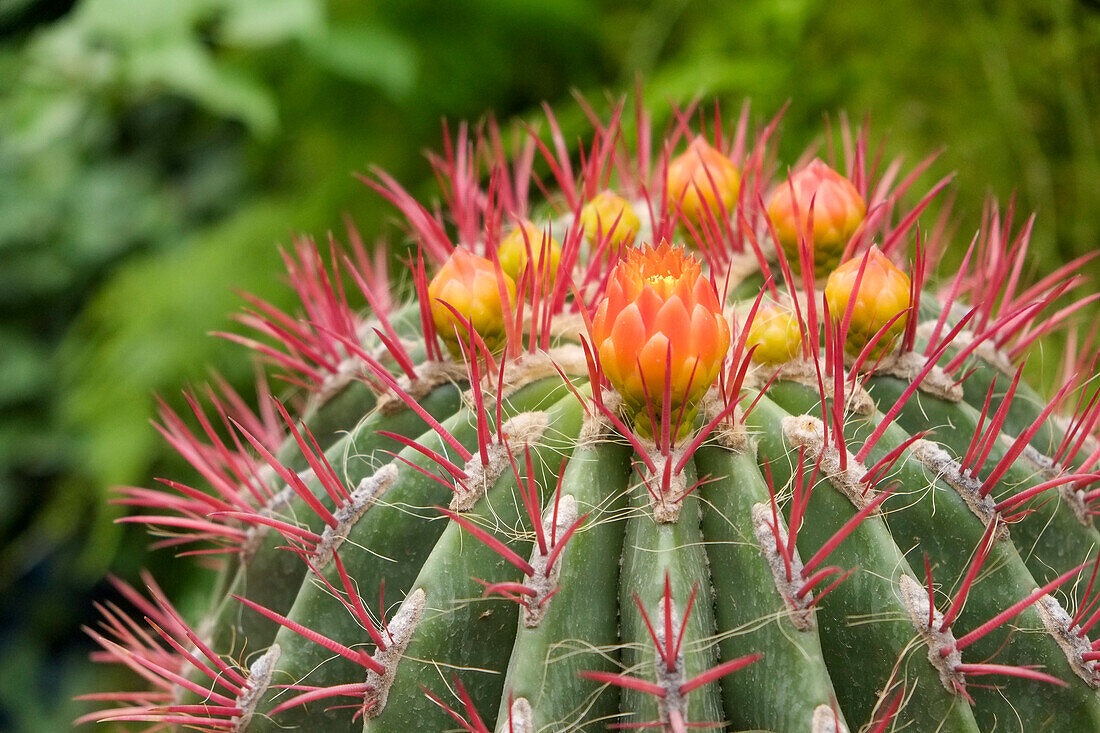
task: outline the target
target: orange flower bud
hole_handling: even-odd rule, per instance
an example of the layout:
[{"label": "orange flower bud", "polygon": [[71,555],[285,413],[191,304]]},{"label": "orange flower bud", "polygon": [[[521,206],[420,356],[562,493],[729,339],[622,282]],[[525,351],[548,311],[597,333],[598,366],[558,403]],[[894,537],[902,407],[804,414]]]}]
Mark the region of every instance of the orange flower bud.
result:
[{"label": "orange flower bud", "polygon": [[757,311],[749,328],[746,347],[757,346],[751,357],[753,361],[764,364],[779,364],[790,360],[798,355],[802,344],[802,336],[796,315],[787,308],[765,303]]},{"label": "orange flower bud", "polygon": [[[484,341],[489,349],[495,350],[502,345],[505,337],[504,308],[499,290],[496,269],[493,262],[457,247],[429,284],[430,309],[438,335],[455,358],[461,358],[461,343],[468,343],[469,337],[464,326],[444,303],[448,304],[469,321],[474,330]],[[507,309],[511,309],[515,294],[515,283],[507,274],[501,273],[508,296]]]},{"label": "orange flower bud", "polygon": [[670,363],[670,404],[674,421],[684,405],[681,431],[690,430],[697,408],[697,402],[716,379],[730,343],[730,331],[712,283],[702,275],[699,263],[679,248],[663,242],[656,248],[628,249],[611,274],[605,298],[598,307],[593,324],[593,339],[607,378],[622,396],[627,407],[635,415],[635,430],[646,436],[651,430],[646,404],[651,403],[656,418],[661,419],[667,367]]},{"label": "orange flower bud", "polygon": [[591,245],[596,246],[604,239],[608,240],[607,252],[610,257],[614,257],[622,246],[631,246],[639,230],[641,222],[630,203],[610,190],[605,190],[589,201],[583,208],[580,214],[580,222],[584,229],[585,236]]},{"label": "orange flower bud", "polygon": [[[893,264],[875,245],[868,251],[866,265],[853,311],[845,346],[849,353],[858,354],[882,327],[899,313],[903,313],[890,327],[871,355],[879,356],[890,342],[904,330],[908,316],[905,312],[909,305],[910,277]],[[848,306],[864,256],[858,255],[840,265],[829,277],[826,284],[825,295],[833,318],[842,319]]]},{"label": "orange flower bud", "polygon": [[558,242],[546,234],[544,230],[529,220],[523,220],[518,226],[511,230],[507,236],[502,239],[498,247],[497,255],[503,271],[518,283],[528,261],[528,252],[533,255],[535,269],[543,272],[544,286],[548,288],[553,282],[559,264],[562,248]]},{"label": "orange flower bud", "polygon": [[670,210],[675,211],[679,210],[686,219],[697,223],[703,220],[707,210],[716,219],[721,216],[722,206],[727,213],[732,212],[738,197],[740,186],[740,174],[733,162],[710,144],[701,136],[697,136],[683,154],[669,162],[667,176],[667,194]]},{"label": "orange flower bud", "polygon": [[865,202],[853,184],[819,159],[815,159],[807,166],[793,175],[789,184],[785,181],[778,186],[768,205],[768,214],[775,228],[780,244],[793,268],[800,268],[798,245],[799,231],[805,231],[808,224],[808,213],[813,200],[813,252],[816,272],[822,274],[836,267],[849,240],[862,222],[866,213]]}]

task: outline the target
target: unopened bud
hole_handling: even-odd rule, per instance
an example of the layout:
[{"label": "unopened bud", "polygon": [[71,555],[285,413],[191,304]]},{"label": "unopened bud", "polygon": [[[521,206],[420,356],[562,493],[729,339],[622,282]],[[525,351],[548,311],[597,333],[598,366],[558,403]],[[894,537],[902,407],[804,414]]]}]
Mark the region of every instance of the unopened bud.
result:
[{"label": "unopened bud", "polygon": [[799,242],[800,232],[809,239],[811,234],[808,230],[811,201],[813,205],[812,243],[815,271],[821,275],[836,267],[849,240],[863,221],[866,213],[865,202],[853,184],[819,159],[815,159],[807,166],[791,176],[790,181],[780,182],[768,205],[768,214],[775,228],[779,243],[792,267],[800,269]]},{"label": "unopened bud", "polygon": [[[900,314],[879,340],[871,356],[880,356],[893,340],[903,331],[907,322],[910,292],[910,278],[874,245],[866,254],[867,261],[853,308],[845,346],[849,353],[858,354],[887,323]],[[833,317],[843,320],[865,255],[858,255],[840,265],[828,278],[825,290],[826,299]]]},{"label": "unopened bud", "polygon": [[632,245],[639,230],[641,222],[630,203],[610,190],[605,190],[589,201],[583,208],[580,215],[580,222],[584,229],[585,236],[593,247],[607,240],[607,252],[609,257],[615,258],[621,247]]},{"label": "unopened bud", "polygon": [[787,308],[765,303],[757,311],[749,328],[746,344],[748,348],[755,346],[752,356],[753,361],[763,364],[781,364],[794,358],[799,354],[802,344],[802,335],[796,315]]},{"label": "unopened bud", "polygon": [[680,211],[684,217],[694,223],[699,223],[709,216],[716,220],[732,212],[740,191],[740,173],[731,160],[707,142],[702,136],[697,136],[683,154],[669,162],[667,178],[667,194],[670,211]]},{"label": "unopened bud", "polygon": [[[503,344],[506,333],[504,322],[505,309],[510,310],[515,297],[515,286],[511,277],[497,270],[492,262],[457,247],[429,284],[430,309],[438,335],[455,359],[461,356],[461,344],[469,343],[469,335],[461,320],[455,316],[455,311],[467,320],[489,349],[496,350]],[[506,306],[503,302],[498,281],[499,274],[509,301]]]},{"label": "unopened bud", "polygon": [[[561,245],[548,233],[529,220],[524,220],[500,241],[497,252],[502,270],[518,284],[531,256],[532,272],[528,275],[532,284],[537,273],[542,273],[543,286],[548,289],[554,281],[562,252]],[[529,293],[532,288],[529,283],[528,288]]]}]

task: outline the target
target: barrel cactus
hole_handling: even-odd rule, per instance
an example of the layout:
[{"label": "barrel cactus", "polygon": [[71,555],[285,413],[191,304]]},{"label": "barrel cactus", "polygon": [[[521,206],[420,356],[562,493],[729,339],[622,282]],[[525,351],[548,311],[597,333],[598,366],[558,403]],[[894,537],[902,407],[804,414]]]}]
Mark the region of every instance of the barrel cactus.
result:
[{"label": "barrel cactus", "polygon": [[[1097,553],[1100,536],[1093,525],[1100,395],[1092,382],[1095,340],[1077,338],[1073,317],[1097,297],[1082,293],[1077,261],[1034,283],[1025,282],[1030,228],[991,203],[974,238],[957,239],[947,214],[925,213],[950,183],[946,177],[922,195],[913,190],[931,163],[881,165],[864,129],[845,129],[838,150],[782,165],[774,152],[778,119],[754,132],[747,110],[729,127],[719,115],[678,109],[665,136],[623,102],[604,120],[585,107],[595,133],[574,158],[553,116],[518,137],[512,157],[496,124],[460,129],[433,160],[443,200],[426,206],[380,170],[362,178],[407,220],[406,277],[391,277],[383,248],[370,255],[353,229],[345,246],[298,240],[285,259],[302,311],[292,316],[254,298],[230,338],[250,347],[292,386],[277,398],[264,392],[255,411],[223,382],[187,397],[193,415],[162,408],[158,428],[201,474],[203,484],[121,489],[119,497],[165,546],[222,560],[205,618],[183,618],[150,576],[143,591],[117,583],[135,611],[109,604],[93,634],[102,660],[130,666],[146,689],[89,695],[104,706],[81,721],[239,731],[560,731],[617,729],[810,731],[1100,731]],[[1022,379],[1024,361],[1052,331],[1066,340],[1064,382],[1048,399]],[[937,277],[933,267],[948,250],[960,269]]]}]

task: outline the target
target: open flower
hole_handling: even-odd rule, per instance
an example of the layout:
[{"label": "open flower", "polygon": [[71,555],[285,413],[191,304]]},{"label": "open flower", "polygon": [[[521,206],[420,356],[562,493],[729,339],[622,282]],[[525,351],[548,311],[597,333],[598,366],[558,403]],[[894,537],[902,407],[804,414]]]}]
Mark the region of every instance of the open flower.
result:
[{"label": "open flower", "polygon": [[650,425],[648,403],[656,419],[662,419],[667,373],[672,418],[675,422],[682,407],[681,431],[691,428],[699,399],[716,379],[730,343],[730,331],[713,284],[702,275],[699,263],[681,249],[662,242],[659,246],[628,249],[610,277],[605,298],[599,305],[593,324],[593,338],[606,377],[623,398],[628,410],[634,414],[636,431],[647,436],[655,426]]},{"label": "open flower", "polygon": [[469,337],[466,328],[455,312],[467,320],[489,349],[495,350],[503,344],[506,332],[504,322],[505,305],[502,300],[498,277],[502,280],[508,298],[507,309],[511,309],[515,296],[515,286],[511,277],[497,269],[492,262],[457,247],[429,284],[428,293],[431,300],[430,307],[434,323],[439,336],[453,356],[457,358],[461,355],[460,343],[468,343]]},{"label": "open flower", "polygon": [[707,210],[715,220],[732,211],[740,190],[740,173],[731,160],[707,142],[702,136],[697,136],[684,153],[669,162],[667,176],[667,194],[670,211],[679,211],[688,220],[697,223],[705,219]]},{"label": "open flower", "polygon": [[910,277],[901,270],[875,245],[864,255],[857,255],[839,266],[828,278],[825,290],[826,299],[833,317],[842,319],[848,307],[864,257],[867,261],[856,298],[845,346],[848,353],[859,354],[881,328],[897,316],[872,352],[873,357],[880,355],[893,339],[903,331],[907,322],[910,292]]},{"label": "open flower", "polygon": [[800,268],[799,249],[799,233],[804,232],[808,237],[809,211],[813,202],[813,224],[812,237],[815,271],[821,275],[835,268],[839,262],[847,243],[863,221],[866,213],[865,202],[852,183],[816,157],[810,164],[791,176],[790,182],[782,181],[768,203],[768,214],[775,228],[779,243],[794,268]]}]

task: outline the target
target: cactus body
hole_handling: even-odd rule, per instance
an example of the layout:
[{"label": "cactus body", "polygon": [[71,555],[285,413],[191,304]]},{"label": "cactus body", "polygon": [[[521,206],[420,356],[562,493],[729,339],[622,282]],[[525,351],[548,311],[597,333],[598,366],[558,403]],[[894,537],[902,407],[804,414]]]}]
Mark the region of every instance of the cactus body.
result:
[{"label": "cactus body", "polygon": [[[1027,232],[1009,241],[1010,224],[991,216],[959,272],[933,279],[929,254],[957,244],[918,234],[918,218],[943,188],[942,181],[908,210],[896,210],[914,179],[875,181],[855,151],[846,151],[847,178],[833,181],[860,203],[860,224],[830,229],[830,246],[850,256],[827,291],[810,246],[780,240],[763,204],[788,182],[768,167],[771,125],[749,144],[745,117],[734,141],[690,142],[690,191],[680,164],[625,148],[616,113],[576,172],[560,136],[538,144],[561,192],[547,216],[560,243],[548,268],[497,251],[511,246],[499,223],[526,220],[528,186],[513,183],[509,161],[470,153],[478,144],[460,135],[457,156],[435,161],[451,187],[445,211],[430,212],[384,175],[370,182],[406,216],[418,249],[408,263],[416,292],[410,306],[394,307],[384,268],[347,258],[347,272],[327,272],[313,243],[299,242],[291,276],[307,314],[299,320],[265,307],[243,320],[268,339],[260,351],[309,389],[300,420],[269,396],[254,416],[239,399],[215,398],[212,411],[191,400],[199,430],[164,408],[162,432],[199,470],[208,485],[124,490],[124,501],[144,507],[134,518],[227,555],[207,618],[189,626],[149,578],[151,601],[124,587],[150,631],[112,607],[94,635],[107,653],[154,684],[154,692],[98,695],[119,704],[83,719],[239,731],[563,731],[625,728],[795,731],[1100,731],[1100,675],[1091,638],[1100,586],[1094,581],[1100,535],[1092,524],[1099,409],[1087,354],[1068,354],[1065,384],[1052,399],[1039,398],[1016,370],[1036,337],[1063,327],[1085,303],[1068,268],[1028,289],[1017,282]],[[631,236],[610,243],[613,222],[591,218],[596,194]],[[349,306],[340,278],[355,284],[369,307],[364,313]],[[660,151],[686,146],[678,131]],[[467,195],[492,181],[493,195]]]}]

